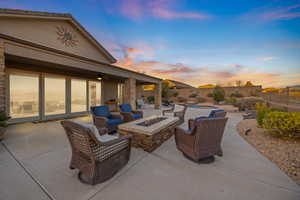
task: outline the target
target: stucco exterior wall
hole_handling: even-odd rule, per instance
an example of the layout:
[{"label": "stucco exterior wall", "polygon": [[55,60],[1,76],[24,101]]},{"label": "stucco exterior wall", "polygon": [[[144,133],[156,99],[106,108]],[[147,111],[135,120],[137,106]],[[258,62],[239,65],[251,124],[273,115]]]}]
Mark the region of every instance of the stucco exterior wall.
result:
[{"label": "stucco exterior wall", "polygon": [[102,90],[103,99],[104,103],[109,100],[112,99],[117,99],[118,95],[118,82],[113,81],[103,80],[102,82],[103,86],[102,88],[103,92]]},{"label": "stucco exterior wall", "polygon": [[5,43],[5,53],[16,56],[29,58],[31,59],[40,60],[51,63],[75,67],[76,68],[98,72],[106,74],[118,76],[126,78],[130,77],[134,77],[138,80],[155,83],[159,81],[159,79],[157,79],[130,71],[119,68],[109,65],[102,64],[91,62],[85,61],[75,58],[58,54],[24,45],[21,45],[7,40]]},{"label": "stucco exterior wall", "polygon": [[[27,41],[52,48],[63,51],[80,56],[85,57],[102,62],[106,63],[110,63],[107,59],[95,45],[85,37],[82,33],[77,30],[76,26],[66,21],[60,20],[40,19],[22,18],[0,17],[0,33],[3,34]],[[74,39],[78,41],[76,46],[73,47],[64,45],[58,38],[57,27],[62,27],[73,33],[76,38]]]},{"label": "stucco exterior wall", "polygon": [[5,111],[5,98],[6,100],[5,95],[5,65],[4,48],[4,41],[0,39],[0,111]]}]

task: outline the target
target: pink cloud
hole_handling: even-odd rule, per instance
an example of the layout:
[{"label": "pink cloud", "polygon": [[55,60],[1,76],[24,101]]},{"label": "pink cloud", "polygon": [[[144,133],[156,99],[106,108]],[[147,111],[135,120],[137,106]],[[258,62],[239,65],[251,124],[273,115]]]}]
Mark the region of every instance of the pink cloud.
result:
[{"label": "pink cloud", "polygon": [[122,2],[121,0],[120,10],[122,14],[130,18],[134,19],[138,19],[142,17],[144,8],[143,9],[142,2],[139,0],[123,0]]},{"label": "pink cloud", "polygon": [[260,17],[264,20],[268,20],[285,19],[290,19],[300,17],[300,12],[289,12],[295,9],[300,7],[300,4],[296,4],[294,5],[278,9],[268,12],[261,14]]},{"label": "pink cloud", "polygon": [[196,70],[192,68],[181,63],[177,63],[179,64],[161,64],[163,69],[152,69],[153,74],[154,73],[161,74],[168,74],[170,75],[184,73],[190,73],[195,71]]},{"label": "pink cloud", "polygon": [[153,16],[158,17],[156,18],[171,19],[185,18],[188,19],[205,19],[209,17],[206,15],[195,12],[177,12],[160,8],[154,8],[156,9],[152,9]]},{"label": "pink cloud", "polygon": [[[211,84],[234,85],[237,80],[241,80],[243,82],[250,81],[255,84],[262,85],[265,87],[280,87],[290,85],[295,85],[300,84],[300,74],[289,74],[267,73],[261,73],[246,67],[246,66],[238,64],[230,64],[227,68],[218,70],[213,70],[208,66],[204,66],[199,68],[180,63],[175,64],[165,63],[156,60],[152,60],[146,61],[140,60],[140,57],[136,57],[136,53],[145,51],[144,49],[128,47],[124,48],[123,46],[123,50],[124,56],[115,64],[121,67],[161,78],[174,80],[181,81],[194,86],[197,86],[205,84]],[[270,60],[272,57],[264,57],[263,60]]]},{"label": "pink cloud", "polygon": [[270,7],[264,7],[256,9],[247,14],[241,17],[244,19],[253,21],[254,20],[259,20],[259,22],[262,22],[276,20],[284,20],[296,18],[300,17],[300,11],[299,13],[300,3],[292,5],[283,7],[284,6]]},{"label": "pink cloud", "polygon": [[270,56],[272,57],[267,57],[257,58],[257,60],[264,61],[271,61],[279,58],[275,56]]},{"label": "pink cloud", "polygon": [[168,19],[168,20],[175,19],[204,19],[209,18],[209,16],[199,12],[195,12],[179,11],[174,8],[179,7],[176,0],[153,0],[149,1],[139,0],[120,0],[115,2],[116,6],[112,12],[113,7],[107,7],[107,11],[111,13],[119,12],[126,17],[135,20],[139,20],[143,18],[147,18],[149,17],[153,18]]}]

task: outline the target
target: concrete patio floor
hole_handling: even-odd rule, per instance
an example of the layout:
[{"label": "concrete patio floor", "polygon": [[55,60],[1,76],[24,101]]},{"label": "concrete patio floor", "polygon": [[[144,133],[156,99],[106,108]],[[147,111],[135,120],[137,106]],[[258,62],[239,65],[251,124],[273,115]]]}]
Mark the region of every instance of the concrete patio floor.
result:
[{"label": "concrete patio floor", "polygon": [[[161,200],[171,199],[176,200],[208,199],[236,200],[300,200],[300,187],[295,183],[275,165],[259,153],[236,133],[235,125],[241,120],[241,113],[228,113],[229,118],[222,143],[224,155],[221,159],[217,157],[214,163],[206,165],[200,165],[185,159],[175,146],[174,138],[172,138],[150,154],[138,149],[133,148],[130,162],[115,176],[110,180],[102,184],[91,186],[80,183],[77,178],[77,172],[68,168],[71,153],[68,141],[63,130],[58,121],[34,124],[28,123],[10,126],[7,131],[5,141],[0,144],[0,200],[14,200],[18,199],[27,200],[47,200],[51,199],[62,200],[114,200],[118,199],[127,200]],[[186,119],[201,115],[207,115],[210,110],[204,109],[194,109],[188,108]],[[146,116],[161,112],[150,108],[144,111]],[[85,121],[90,121],[89,117],[79,119]],[[185,122],[182,127],[188,126]]]}]

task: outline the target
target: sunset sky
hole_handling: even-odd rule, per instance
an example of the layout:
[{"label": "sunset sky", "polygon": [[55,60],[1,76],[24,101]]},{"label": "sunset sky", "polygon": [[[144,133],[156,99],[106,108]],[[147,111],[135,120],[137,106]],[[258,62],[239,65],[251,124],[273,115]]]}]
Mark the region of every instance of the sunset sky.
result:
[{"label": "sunset sky", "polygon": [[256,84],[261,84],[265,87],[279,87],[300,84],[300,0],[153,0],[75,0],[69,1],[53,0],[31,0],[0,0],[0,7],[55,12],[71,13],[103,46],[109,50],[118,61],[117,65],[154,76],[182,81],[195,86],[211,83],[216,84],[233,84],[236,80],[249,81]]}]

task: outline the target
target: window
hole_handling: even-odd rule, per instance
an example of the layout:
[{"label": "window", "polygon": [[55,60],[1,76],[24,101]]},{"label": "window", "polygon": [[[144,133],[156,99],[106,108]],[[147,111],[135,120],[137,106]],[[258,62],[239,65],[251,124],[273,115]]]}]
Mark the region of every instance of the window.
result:
[{"label": "window", "polygon": [[10,115],[13,119],[14,118],[37,117],[39,114],[39,79],[38,75],[10,74],[9,78],[10,94]]},{"label": "window", "polygon": [[89,106],[96,106],[101,105],[101,82],[91,81],[89,81]]},{"label": "window", "polygon": [[65,111],[66,108],[65,103],[66,89],[66,83],[65,78],[59,78],[45,77],[45,115],[62,114],[63,114],[67,111]]},{"label": "window", "polygon": [[72,79],[71,82],[71,112],[82,112],[87,111],[87,92],[86,81],[84,80]]}]

